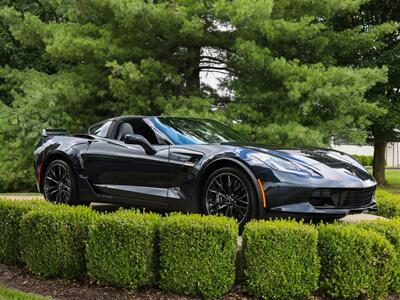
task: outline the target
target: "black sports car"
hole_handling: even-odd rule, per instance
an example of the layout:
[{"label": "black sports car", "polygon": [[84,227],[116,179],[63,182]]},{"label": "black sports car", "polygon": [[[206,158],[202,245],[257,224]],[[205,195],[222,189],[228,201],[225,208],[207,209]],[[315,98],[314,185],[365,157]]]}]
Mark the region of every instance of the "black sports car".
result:
[{"label": "black sports car", "polygon": [[374,179],[358,161],[343,153],[329,149],[316,148],[292,149],[253,145],[249,140],[223,124],[212,120],[174,117],[121,116],[98,123],[76,134],[71,135],[60,129],[45,129],[34,153],[35,158],[34,165],[38,189],[50,201],[71,204],[95,202],[117,203],[168,211],[198,212],[208,214],[222,214],[236,218],[241,225],[252,218],[263,218],[273,216],[286,216],[306,218],[338,218],[350,213],[377,209],[374,197],[376,185]]}]

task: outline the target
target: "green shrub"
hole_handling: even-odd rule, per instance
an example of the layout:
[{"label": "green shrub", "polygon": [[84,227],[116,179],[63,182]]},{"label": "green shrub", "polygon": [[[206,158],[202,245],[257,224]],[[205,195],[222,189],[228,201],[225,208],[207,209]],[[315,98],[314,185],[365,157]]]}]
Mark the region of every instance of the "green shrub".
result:
[{"label": "green shrub", "polygon": [[53,277],[72,278],[84,276],[86,268],[85,255],[85,245],[87,240],[88,228],[96,215],[93,211],[86,207],[79,206],[73,207],[62,205],[55,205],[48,209],[33,210],[22,218],[21,229],[22,259],[33,273],[45,278]]},{"label": "green shrub", "polygon": [[355,158],[364,166],[372,166],[373,164],[373,156],[361,155],[351,155]]},{"label": "green shrub", "polygon": [[319,240],[318,244],[319,254],[321,258],[321,266],[320,287],[328,294],[333,297],[344,299],[367,298],[380,298],[388,292],[396,261],[396,254],[393,245],[381,235],[373,231],[363,229],[353,225],[340,224],[319,225]]},{"label": "green shrub", "polygon": [[119,287],[125,287],[133,289],[154,283],[157,272],[156,266],[157,256],[156,246],[158,242],[158,231],[160,220],[160,216],[153,214],[141,214],[135,211],[122,210],[115,213],[103,215],[96,219],[90,228],[87,249],[87,263],[89,275],[94,279]]},{"label": "green shrub", "polygon": [[197,295],[207,298],[211,298],[223,295],[232,288],[235,278],[235,262],[238,232],[238,227],[236,221],[225,217],[213,216],[187,215],[174,214],[164,218],[160,228],[160,287],[163,289],[192,296]]},{"label": "green shrub", "polygon": [[355,224],[362,228],[372,230],[377,232],[381,234],[387,238],[391,242],[395,249],[396,253],[396,265],[393,276],[392,281],[391,288],[395,293],[400,293],[400,219],[395,219],[391,220],[383,220],[365,221]]},{"label": "green shrub", "polygon": [[243,234],[243,246],[244,284],[245,288],[250,294],[267,299],[297,299],[309,296],[317,287],[319,268],[319,260],[317,250],[317,245],[318,233],[314,226],[306,225],[292,221],[281,221],[252,221],[246,225]]},{"label": "green shrub", "polygon": [[20,237],[20,222],[23,216],[30,211],[36,208],[48,205],[48,206],[52,205],[49,202],[37,200],[10,200],[2,199],[0,202],[0,263],[11,265],[20,263],[20,243],[19,245]]},{"label": "green shrub", "polygon": [[376,194],[376,198],[378,207],[378,211],[374,213],[376,214],[387,218],[391,218],[400,217],[400,195],[391,193],[384,190],[377,190]]}]

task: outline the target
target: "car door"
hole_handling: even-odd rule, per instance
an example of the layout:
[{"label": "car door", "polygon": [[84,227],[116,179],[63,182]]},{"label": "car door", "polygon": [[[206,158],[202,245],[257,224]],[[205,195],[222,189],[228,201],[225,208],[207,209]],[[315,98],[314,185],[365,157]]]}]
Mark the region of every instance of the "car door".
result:
[{"label": "car door", "polygon": [[122,141],[109,138],[98,138],[91,142],[86,153],[82,156],[87,172],[90,181],[98,193],[115,198],[119,201],[138,203],[145,206],[152,206],[156,205],[165,206],[167,198],[167,191],[169,172],[169,163],[168,161],[169,145],[152,145],[156,149],[156,153],[152,155],[146,153],[140,145],[136,145],[126,144]]}]

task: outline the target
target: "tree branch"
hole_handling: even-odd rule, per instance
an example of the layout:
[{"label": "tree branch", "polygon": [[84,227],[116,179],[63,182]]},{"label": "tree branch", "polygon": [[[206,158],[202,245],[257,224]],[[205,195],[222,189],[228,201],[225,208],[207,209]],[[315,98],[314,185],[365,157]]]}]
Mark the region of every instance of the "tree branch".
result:
[{"label": "tree branch", "polygon": [[219,73],[225,75],[231,75],[231,73],[227,71],[223,72],[224,71],[213,70],[203,69],[202,71],[209,73],[207,72],[214,73]]},{"label": "tree branch", "polygon": [[206,59],[210,60],[214,60],[221,63],[226,63],[226,61],[215,57],[210,56],[206,56],[202,55],[200,56],[200,60]]}]

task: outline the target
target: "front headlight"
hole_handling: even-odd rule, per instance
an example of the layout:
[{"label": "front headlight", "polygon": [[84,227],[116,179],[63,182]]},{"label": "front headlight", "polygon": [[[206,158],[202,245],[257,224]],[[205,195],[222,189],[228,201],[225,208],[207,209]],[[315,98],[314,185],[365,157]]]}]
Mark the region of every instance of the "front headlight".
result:
[{"label": "front headlight", "polygon": [[311,171],[306,170],[299,165],[291,161],[272,155],[261,152],[256,152],[258,153],[252,153],[251,155],[260,160],[267,165],[273,169],[293,174],[300,176],[305,176],[307,177],[312,176]]}]

